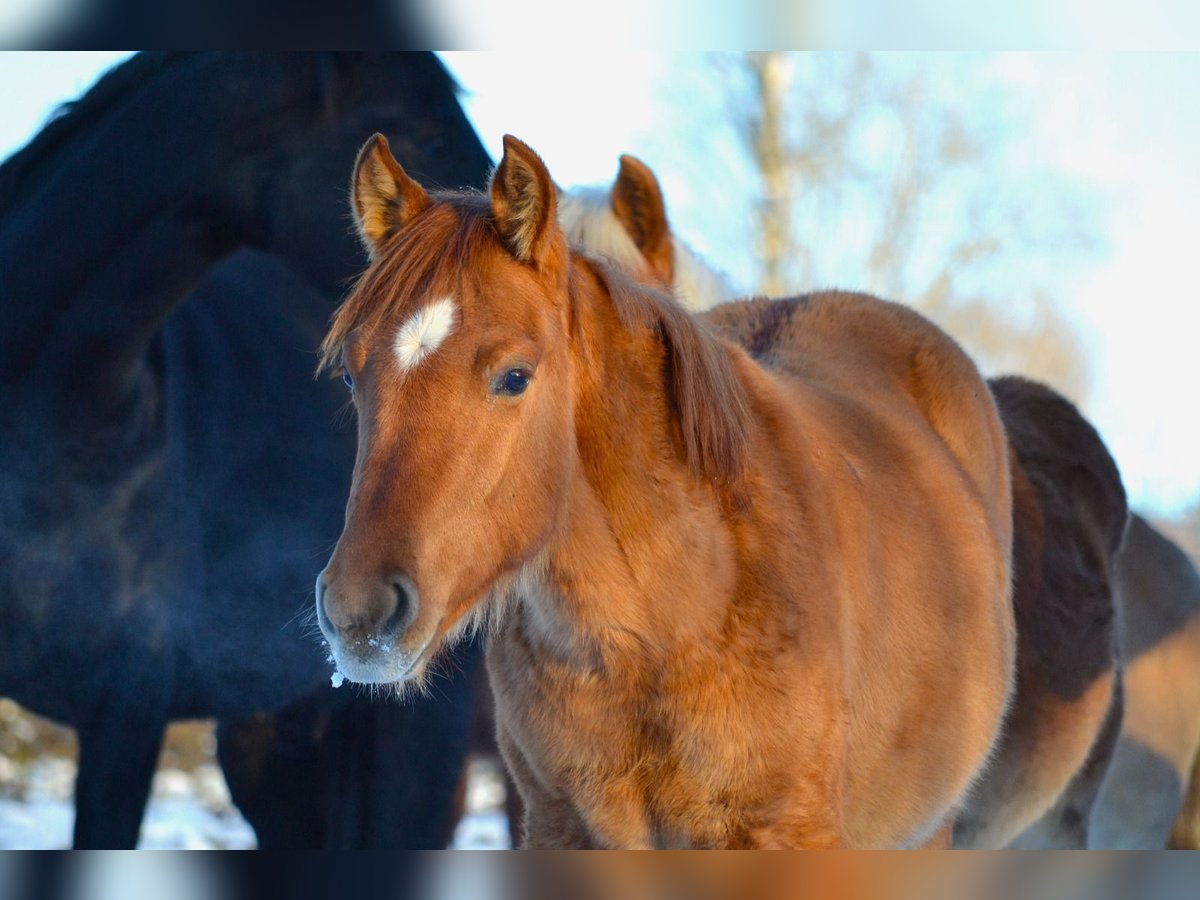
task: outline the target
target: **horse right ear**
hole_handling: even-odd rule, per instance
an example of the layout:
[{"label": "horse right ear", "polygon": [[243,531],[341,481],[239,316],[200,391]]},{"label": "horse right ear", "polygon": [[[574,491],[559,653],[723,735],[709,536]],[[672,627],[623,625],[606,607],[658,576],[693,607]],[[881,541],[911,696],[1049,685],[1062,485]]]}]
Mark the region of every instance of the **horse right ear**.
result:
[{"label": "horse right ear", "polygon": [[674,280],[674,252],[662,192],[653,171],[638,159],[629,155],[621,155],[619,172],[611,192],[611,206],[616,217],[637,248],[649,264],[654,274],[666,285],[671,286]]},{"label": "horse right ear", "polygon": [[377,133],[364,144],[357,157],[351,184],[352,209],[360,236],[371,258],[375,259],[383,243],[400,228],[431,204],[431,200],[426,191],[406,173],[391,153],[387,138]]}]

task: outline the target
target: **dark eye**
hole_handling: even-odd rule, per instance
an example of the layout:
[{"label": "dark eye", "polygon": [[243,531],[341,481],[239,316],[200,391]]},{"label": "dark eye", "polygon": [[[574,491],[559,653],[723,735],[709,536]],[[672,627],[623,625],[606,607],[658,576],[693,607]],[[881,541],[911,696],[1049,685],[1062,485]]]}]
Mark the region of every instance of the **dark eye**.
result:
[{"label": "dark eye", "polygon": [[516,396],[522,394],[528,387],[532,374],[527,368],[514,368],[505,372],[496,383],[495,392],[504,395]]},{"label": "dark eye", "polygon": [[354,388],[354,382],[349,370],[344,367],[342,369],[342,377],[344,382],[352,392]]}]

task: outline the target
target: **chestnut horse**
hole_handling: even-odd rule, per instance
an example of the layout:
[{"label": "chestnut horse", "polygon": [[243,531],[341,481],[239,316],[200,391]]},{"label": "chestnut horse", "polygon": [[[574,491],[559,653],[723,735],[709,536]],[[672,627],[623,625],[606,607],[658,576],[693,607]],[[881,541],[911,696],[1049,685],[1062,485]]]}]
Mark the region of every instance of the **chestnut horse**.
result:
[{"label": "chestnut horse", "polygon": [[[957,833],[960,843],[999,844],[1014,836],[1036,811],[1054,804],[1016,843],[1028,847],[1163,848],[1200,744],[1200,695],[1190,689],[1200,665],[1200,577],[1182,551],[1139,516],[1132,516],[1128,537],[1113,559],[1124,515],[1124,495],[1115,468],[1098,435],[1065,399],[1025,379],[1001,378],[990,381],[1014,454],[1015,595],[1021,675],[1003,746],[964,813]],[[637,159],[624,155],[612,188],[569,191],[559,217],[570,236],[585,248],[604,254],[641,281],[673,289],[680,302],[694,310],[708,309],[733,299],[733,290],[713,272],[706,278],[692,274],[702,263],[672,234],[661,189],[652,171]],[[1112,643],[1115,626],[1123,669],[1120,696],[1112,697]],[[1119,615],[1112,622],[1114,589]]]},{"label": "chestnut horse", "polygon": [[971,361],[945,333],[909,309],[864,295],[838,293],[743,305],[749,347],[719,340],[668,298],[569,248],[556,218],[556,188],[539,156],[510,136],[488,193],[429,194],[404,172],[377,135],[363,148],[352,179],[353,213],[374,260],[338,313],[322,346],[322,365],[340,369],[351,385],[358,419],[358,452],[343,533],[317,584],[317,616],[341,671],[352,680],[379,684],[419,682],[431,658],[473,624],[491,623],[488,654],[501,746],[526,804],[526,843],[534,847],[888,847],[941,841],[992,751],[1013,683],[1015,637],[1010,596],[1011,504],[1007,446],[992,397]]}]

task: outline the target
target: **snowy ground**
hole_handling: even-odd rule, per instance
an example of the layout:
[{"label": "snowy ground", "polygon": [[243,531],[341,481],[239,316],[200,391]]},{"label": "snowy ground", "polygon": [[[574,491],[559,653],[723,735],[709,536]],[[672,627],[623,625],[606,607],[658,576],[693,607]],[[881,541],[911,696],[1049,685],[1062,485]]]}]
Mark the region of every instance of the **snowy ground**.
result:
[{"label": "snowy ground", "polygon": [[[143,824],[140,847],[158,849],[228,849],[251,848],[255,842],[253,831],[229,801],[229,796],[219,769],[209,764],[189,773],[179,770],[160,770],[155,777],[152,797]],[[42,758],[27,764],[28,771],[19,776],[25,786],[19,795],[0,798],[0,849],[41,849],[69,847],[74,816],[71,798],[75,772],[73,760],[58,758]]]},{"label": "snowy ground", "polygon": [[[243,849],[255,847],[255,833],[233,805],[219,767],[205,762],[188,771],[172,768],[160,769],[156,775],[151,798],[143,824],[139,847],[149,849]],[[75,774],[74,760],[57,756],[41,756],[22,763],[0,754],[0,849],[52,849],[69,847],[74,816],[71,798]],[[458,849],[503,849],[510,846],[506,819],[502,812],[504,783],[486,762],[473,763],[469,774],[466,816],[457,830],[453,846]]]},{"label": "snowy ground", "polygon": [[[254,832],[231,803],[221,773],[215,766],[202,766],[191,774],[178,770],[159,770],[143,825],[139,847],[145,849],[246,849],[255,847]],[[69,847],[74,816],[71,797],[75,768],[70,759],[43,759],[31,764],[24,797],[0,797],[0,849],[52,849]],[[498,808],[495,776],[483,767],[474,768],[468,791],[468,814],[458,828],[453,845],[456,849],[505,849],[510,846],[505,815]]]}]

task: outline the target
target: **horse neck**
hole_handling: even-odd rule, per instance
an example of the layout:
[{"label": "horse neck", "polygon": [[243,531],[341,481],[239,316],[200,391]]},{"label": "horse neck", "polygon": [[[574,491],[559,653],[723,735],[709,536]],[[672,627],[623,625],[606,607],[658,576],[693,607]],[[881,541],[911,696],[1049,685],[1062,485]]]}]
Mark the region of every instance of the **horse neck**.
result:
[{"label": "horse neck", "polygon": [[537,566],[529,595],[531,627],[550,645],[585,651],[584,658],[633,656],[643,661],[670,650],[675,639],[720,626],[734,581],[732,539],[714,488],[692,473],[674,439],[671,401],[663,375],[663,349],[652,324],[627,329],[595,277],[577,279],[574,300],[577,368],[574,375],[577,458],[563,526]]}]

